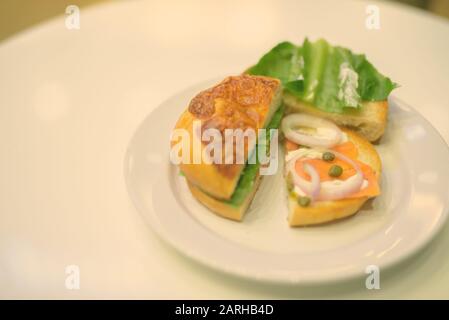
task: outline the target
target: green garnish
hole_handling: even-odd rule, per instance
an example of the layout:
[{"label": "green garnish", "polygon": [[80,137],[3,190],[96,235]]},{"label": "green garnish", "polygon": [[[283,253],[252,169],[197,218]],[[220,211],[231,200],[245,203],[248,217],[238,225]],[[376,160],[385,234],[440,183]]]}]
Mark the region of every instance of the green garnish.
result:
[{"label": "green garnish", "polygon": [[329,170],[328,175],[334,177],[339,177],[343,172],[343,170],[341,166],[337,165],[332,165]]},{"label": "green garnish", "polygon": [[348,49],[337,46],[333,46],[323,39],[311,42],[306,38],[301,47],[288,42],[283,42],[277,45],[262,57],[259,62],[248,70],[249,74],[270,76],[280,79],[283,84],[284,89],[299,99],[311,104],[320,109],[327,112],[341,113],[361,108],[363,101],[379,101],[387,99],[389,93],[398,86],[388,78],[379,73],[363,54],[355,54]]},{"label": "green garnish", "polygon": [[335,155],[331,152],[327,152],[329,151],[323,153],[322,158],[324,161],[328,161],[329,162],[334,160],[335,159]]},{"label": "green garnish", "polygon": [[309,197],[303,196],[299,196],[297,201],[300,206],[302,207],[306,207],[310,205],[311,199]]},{"label": "green garnish", "polygon": [[[230,200],[223,201],[234,206],[239,206],[246,198],[248,194],[252,190],[260,165],[259,161],[256,157],[256,163],[247,163],[243,170],[238,182],[237,186]],[[267,144],[270,140],[270,129],[276,129],[279,127],[284,111],[284,107],[282,104],[278,109],[273,115],[269,123],[266,127],[267,132],[266,136],[267,140]],[[257,144],[253,151],[257,150]]]}]

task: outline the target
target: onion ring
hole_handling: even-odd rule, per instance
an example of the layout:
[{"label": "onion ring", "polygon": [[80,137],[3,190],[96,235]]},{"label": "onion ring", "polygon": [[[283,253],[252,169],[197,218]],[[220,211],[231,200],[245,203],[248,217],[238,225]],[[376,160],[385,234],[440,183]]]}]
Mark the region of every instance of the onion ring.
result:
[{"label": "onion ring", "polygon": [[340,153],[330,150],[329,152],[334,153],[336,157],[348,163],[356,170],[356,174],[343,181],[339,184],[325,182],[321,183],[320,193],[318,197],[319,200],[337,200],[342,199],[355,192],[359,191],[363,183],[364,177],[359,165],[354,161],[348,157]]},{"label": "onion ring", "polygon": [[296,185],[313,200],[319,196],[320,190],[320,178],[318,173],[314,167],[308,163],[304,163],[304,171],[308,173],[311,177],[311,181],[306,180],[298,175],[295,168],[296,162],[299,159],[303,157],[303,154],[299,154],[290,160],[287,165],[287,171],[291,172],[294,184]]},{"label": "onion ring", "polygon": [[[342,138],[342,133],[339,127],[331,122],[317,117],[305,114],[291,114],[284,118],[281,125],[281,128],[285,136],[290,140],[298,144],[310,147],[330,148],[338,144]],[[299,126],[316,128],[317,129],[327,129],[333,133],[330,137],[314,136],[302,133],[293,128]]]},{"label": "onion ring", "polygon": [[320,178],[318,173],[314,167],[308,163],[304,163],[304,171],[310,175],[311,180],[309,181],[299,176],[295,168],[297,160],[304,157],[304,154],[299,154],[290,160],[287,164],[287,171],[291,172],[294,184],[297,186],[307,195],[313,200],[320,200],[324,201],[329,200],[337,200],[342,199],[359,190],[363,183],[363,174],[358,164],[348,157],[332,150],[327,150],[333,153],[336,157],[350,164],[356,170],[356,174],[345,180],[340,180],[340,183],[337,184],[331,181],[327,182],[320,182]]}]

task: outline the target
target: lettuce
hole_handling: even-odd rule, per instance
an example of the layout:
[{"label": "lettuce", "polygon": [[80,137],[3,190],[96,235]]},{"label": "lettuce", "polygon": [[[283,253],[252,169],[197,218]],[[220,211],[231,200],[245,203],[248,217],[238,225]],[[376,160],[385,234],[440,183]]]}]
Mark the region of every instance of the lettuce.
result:
[{"label": "lettuce", "polygon": [[[256,158],[255,163],[247,163],[245,167],[242,172],[235,190],[231,198],[225,202],[234,206],[240,206],[243,202],[247,196],[253,189],[257,174],[260,168],[260,164]],[[267,130],[266,138],[268,144],[270,140],[270,129],[277,129],[279,126],[283,115],[284,109],[282,104],[278,109],[273,115],[271,120],[265,129]],[[257,145],[254,149],[257,150]]]},{"label": "lettuce", "polygon": [[352,53],[349,49],[337,46],[332,46],[326,41],[322,39],[311,42],[307,38],[300,47],[288,42],[280,43],[263,56],[258,63],[247,71],[249,74],[270,76],[280,79],[283,84],[284,89],[304,101],[309,103],[322,110],[328,112],[343,113],[348,110],[361,108],[361,101],[378,101],[385,100],[393,89],[397,87],[395,83],[377,71],[364,55]]},{"label": "lettuce", "polygon": [[252,67],[247,71],[249,74],[269,76],[277,78],[284,84],[297,79],[300,74],[302,74],[302,70],[301,66],[302,56],[301,48],[289,42],[281,42],[260,59],[259,63]]}]

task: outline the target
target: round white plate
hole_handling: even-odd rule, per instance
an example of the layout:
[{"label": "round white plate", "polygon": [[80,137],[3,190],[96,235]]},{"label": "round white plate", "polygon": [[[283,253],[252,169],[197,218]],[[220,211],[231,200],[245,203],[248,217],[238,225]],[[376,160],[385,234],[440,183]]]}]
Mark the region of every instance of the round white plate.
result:
[{"label": "round white plate", "polygon": [[193,87],[174,96],[155,109],[138,128],[129,145],[125,161],[125,176],[130,196],[138,209],[157,233],[182,253],[207,265],[225,272],[259,280],[292,283],[307,283],[342,279],[364,274],[367,266],[377,265],[381,270],[415,253],[433,238],[447,219],[449,204],[449,150],[443,140],[432,126],[412,108],[394,98],[390,99],[390,107],[388,127],[384,136],[376,147],[383,161],[382,194],[366,204],[355,216],[338,222],[320,226],[304,228],[290,228],[286,220],[287,214],[285,192],[281,166],[276,175],[265,177],[254,200],[243,221],[239,223],[218,217],[201,205],[189,194],[184,177],[179,175],[177,168],[169,162],[169,135],[177,119],[195,94],[218,81],[210,81]]}]

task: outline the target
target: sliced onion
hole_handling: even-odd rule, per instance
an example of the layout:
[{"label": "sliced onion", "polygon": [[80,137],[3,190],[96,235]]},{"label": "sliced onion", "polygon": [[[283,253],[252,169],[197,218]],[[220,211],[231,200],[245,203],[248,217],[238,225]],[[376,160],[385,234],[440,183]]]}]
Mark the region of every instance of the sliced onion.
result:
[{"label": "sliced onion", "polygon": [[[342,138],[342,133],[338,126],[327,120],[306,114],[291,114],[283,119],[281,127],[283,132],[288,139],[298,144],[310,147],[315,147],[330,148],[338,144]],[[302,133],[298,130],[298,127],[306,127],[320,129],[326,129],[331,132],[330,136],[315,136]]]},{"label": "sliced onion", "polygon": [[332,150],[328,150],[331,152],[338,158],[350,164],[356,171],[355,175],[345,180],[341,180],[339,184],[335,184],[335,182],[320,182],[319,174],[313,166],[307,163],[304,163],[304,171],[310,175],[311,181],[306,180],[297,174],[295,167],[297,161],[305,155],[299,154],[290,160],[287,164],[287,169],[292,175],[294,184],[297,186],[307,195],[313,200],[337,200],[345,198],[349,195],[358,191],[359,191],[363,183],[363,174],[358,164],[348,157]]},{"label": "sliced onion", "polygon": [[287,172],[291,173],[293,179],[293,183],[298,186],[301,190],[313,200],[319,196],[320,190],[320,178],[318,173],[315,168],[311,165],[307,163],[303,163],[304,167],[304,171],[310,175],[311,181],[305,179],[298,175],[295,168],[296,163],[299,159],[303,157],[303,154],[299,154],[291,159],[287,164]]}]

